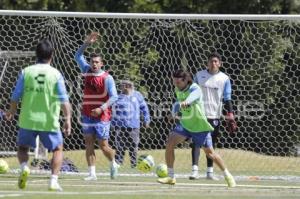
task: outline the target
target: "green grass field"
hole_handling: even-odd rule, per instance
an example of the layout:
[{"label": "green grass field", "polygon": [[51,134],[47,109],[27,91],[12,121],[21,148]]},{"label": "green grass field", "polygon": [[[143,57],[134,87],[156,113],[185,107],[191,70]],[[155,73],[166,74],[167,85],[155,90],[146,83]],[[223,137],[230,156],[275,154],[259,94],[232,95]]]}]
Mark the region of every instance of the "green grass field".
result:
[{"label": "green grass field", "polygon": [[104,176],[99,179],[95,182],[86,182],[78,178],[63,177],[60,182],[64,189],[64,192],[51,192],[47,191],[48,178],[36,176],[30,178],[27,189],[23,191],[16,189],[17,179],[15,176],[6,176],[5,178],[1,178],[0,182],[1,186],[0,191],[0,198],[24,198],[36,199],[40,198],[49,199],[55,198],[70,199],[89,198],[132,199],[149,199],[168,198],[173,199],[188,198],[198,198],[202,199],[217,198],[227,199],[232,198],[239,198],[243,199],[250,198],[260,199],[265,198],[275,199],[284,198],[299,198],[300,192],[300,183],[293,183],[293,185],[282,184],[278,184],[278,182],[272,182],[276,185],[266,181],[242,181],[238,182],[238,186],[234,188],[227,188],[223,181],[212,182],[202,179],[195,181],[190,181],[186,179],[179,179],[177,184],[173,186],[165,185],[161,185],[155,182],[157,178],[147,177],[121,177],[115,180],[111,180]]},{"label": "green grass field", "polygon": [[[130,175],[139,173],[134,168],[130,170],[128,160],[120,170],[120,176],[115,180],[110,180],[108,176],[108,163],[99,151],[97,153],[97,170],[104,174],[99,176],[98,181],[94,182],[86,182],[82,180],[83,175],[61,175],[60,182],[65,191],[61,192],[51,192],[47,191],[48,175],[31,175],[26,190],[20,191],[17,187],[17,174],[5,174],[0,176],[0,198],[26,198],[35,199],[39,198],[50,199],[54,198],[71,199],[87,198],[133,199],[138,198],[145,199],[168,198],[176,199],[183,198],[187,199],[192,198],[203,198],[207,199],[214,198],[226,199],[233,198],[239,198],[243,199],[252,198],[258,199],[267,198],[277,199],[282,198],[299,198],[300,194],[300,181],[290,180],[282,180],[264,179],[263,176],[271,176],[292,175],[299,178],[300,175],[299,158],[293,157],[281,157],[267,156],[245,151],[235,150],[217,149],[218,153],[223,157],[232,173],[236,176],[242,175],[247,176],[249,175],[258,176],[258,178],[237,178],[238,187],[228,189],[225,183],[222,179],[218,181],[210,181],[203,179],[192,181],[188,180],[187,177],[179,177],[175,186],[163,185],[157,184],[155,175]],[[176,152],[176,157],[175,172],[182,173],[188,174],[190,171],[190,149],[178,149]],[[70,152],[65,152],[65,156],[73,160],[81,171],[86,171],[86,164],[84,156],[84,151],[72,151]],[[157,164],[163,162],[164,150],[156,150],[154,151],[141,151],[138,153],[143,154],[147,153],[153,156]],[[19,168],[15,157],[6,158],[11,168]],[[205,167],[205,162],[202,154],[201,161],[202,174]]]},{"label": "green grass field", "polygon": [[[300,157],[291,157],[269,156],[264,155],[252,152],[240,150],[224,149],[217,149],[217,152],[221,155],[230,171],[234,174],[239,175],[272,175],[270,176],[279,175],[291,175],[300,176],[300,166],[299,168],[300,161]],[[189,173],[191,169],[191,160],[190,149],[176,149],[175,152],[176,156],[175,167],[177,173]],[[68,151],[64,152],[65,157],[70,158],[81,171],[86,171],[87,169],[85,158],[85,151],[81,150],[76,151]],[[139,151],[139,154],[151,154],[154,158],[156,164],[164,163],[164,150],[153,150],[149,151]],[[102,153],[97,149],[97,169],[104,172],[108,172],[108,161],[104,157]],[[136,173],[137,171],[130,168],[128,158],[126,153],[125,162],[121,169],[121,172],[132,173]],[[9,164],[11,168],[19,168],[16,157],[11,157],[5,159]],[[202,151],[201,152],[201,158],[199,167],[204,171],[206,167],[206,161]],[[216,172],[220,171],[216,167]]]}]

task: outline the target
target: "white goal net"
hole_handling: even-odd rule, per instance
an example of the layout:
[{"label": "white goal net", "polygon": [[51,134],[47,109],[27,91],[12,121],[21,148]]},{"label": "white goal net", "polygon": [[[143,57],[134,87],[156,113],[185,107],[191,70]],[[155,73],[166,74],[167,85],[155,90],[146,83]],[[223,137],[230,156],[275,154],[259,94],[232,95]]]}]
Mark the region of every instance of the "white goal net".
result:
[{"label": "white goal net", "polygon": [[[144,94],[151,113],[151,123],[149,129],[141,128],[139,154],[151,154],[157,163],[164,163],[164,150],[167,136],[173,126],[165,117],[174,101],[174,90],[171,79],[172,72],[179,68],[185,68],[194,74],[199,70],[205,69],[209,53],[217,50],[222,56],[223,64],[221,70],[230,76],[233,87],[233,100],[236,119],[239,127],[236,135],[231,135],[226,132],[222,121],[221,132],[217,146],[217,152],[221,154],[232,173],[236,175],[253,176],[300,176],[300,129],[300,97],[299,93],[300,83],[300,16],[279,16],[187,15],[116,14],[37,12],[0,11],[0,66],[1,80],[0,89],[1,109],[7,109],[18,74],[26,66],[35,63],[34,51],[39,39],[49,38],[55,47],[53,66],[60,70],[65,77],[73,109],[72,129],[73,135],[65,140],[65,156],[73,161],[80,171],[87,171],[84,153],[84,142],[79,122],[82,94],[82,78],[79,67],[74,60],[75,51],[81,46],[86,35],[93,31],[99,32],[101,37],[97,43],[86,50],[86,57],[95,52],[101,54],[105,62],[105,67],[115,79],[118,87],[121,80],[126,79],[133,81],[137,90]],[[7,153],[16,151],[17,121],[11,122],[2,120],[0,130],[0,151]],[[189,173],[191,169],[191,150],[188,142],[177,147],[175,167],[176,173]],[[108,166],[103,154],[97,151],[97,171],[108,172]],[[137,173],[138,171],[130,168],[129,159],[128,155],[119,173]],[[201,150],[200,170],[205,171],[206,161]],[[110,144],[114,147],[114,134],[112,130]]]}]

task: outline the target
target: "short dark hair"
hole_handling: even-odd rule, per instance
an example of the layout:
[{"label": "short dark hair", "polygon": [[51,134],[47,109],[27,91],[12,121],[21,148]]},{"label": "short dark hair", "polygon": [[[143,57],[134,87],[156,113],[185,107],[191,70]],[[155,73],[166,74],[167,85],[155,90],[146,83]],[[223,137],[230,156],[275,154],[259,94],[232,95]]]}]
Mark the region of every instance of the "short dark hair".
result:
[{"label": "short dark hair", "polygon": [[208,56],[208,60],[213,59],[211,58],[216,58],[220,60],[218,61],[222,61],[222,59],[221,55],[217,52],[213,52]]},{"label": "short dark hair", "polygon": [[191,73],[183,69],[179,69],[177,70],[173,73],[173,77],[176,78],[183,78],[183,79],[188,81],[188,84],[192,84],[193,82],[192,76]]},{"label": "short dark hair", "polygon": [[53,54],[54,50],[51,43],[48,39],[45,39],[41,40],[38,44],[36,48],[36,52],[37,60],[40,62],[46,62],[51,59],[51,58]]},{"label": "short dark hair", "polygon": [[95,53],[93,53],[89,56],[92,58],[99,57],[102,61],[102,58],[99,54]]}]

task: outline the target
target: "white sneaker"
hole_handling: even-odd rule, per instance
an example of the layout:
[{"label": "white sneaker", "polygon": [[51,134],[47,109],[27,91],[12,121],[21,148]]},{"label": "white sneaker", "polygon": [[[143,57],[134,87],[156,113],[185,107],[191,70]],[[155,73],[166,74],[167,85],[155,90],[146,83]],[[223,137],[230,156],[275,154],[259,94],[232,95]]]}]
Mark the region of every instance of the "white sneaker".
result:
[{"label": "white sneaker", "polygon": [[57,181],[50,181],[49,187],[48,190],[51,191],[63,191],[63,190]]},{"label": "white sneaker", "polygon": [[198,170],[192,170],[192,172],[190,176],[189,177],[190,180],[194,180],[199,179],[199,177]]},{"label": "white sneaker", "polygon": [[111,179],[115,179],[117,177],[118,173],[118,168],[121,167],[117,164],[113,165],[110,167],[110,177]]},{"label": "white sneaker", "polygon": [[216,181],[220,180],[219,179],[218,177],[217,179],[216,175],[215,177],[212,172],[207,172],[206,179]]},{"label": "white sneaker", "polygon": [[86,181],[96,181],[97,180],[97,176],[95,175],[90,175],[86,177],[83,179]]}]

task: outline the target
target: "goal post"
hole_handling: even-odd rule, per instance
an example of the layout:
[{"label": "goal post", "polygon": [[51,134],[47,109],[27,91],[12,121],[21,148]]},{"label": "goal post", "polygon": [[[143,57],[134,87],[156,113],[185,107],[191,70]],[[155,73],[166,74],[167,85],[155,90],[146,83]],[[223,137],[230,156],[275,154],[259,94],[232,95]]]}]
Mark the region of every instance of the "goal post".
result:
[{"label": "goal post", "polygon": [[[150,129],[141,128],[141,139],[139,147],[139,154],[151,154],[157,164],[164,162],[164,151],[167,137],[173,126],[165,117],[169,112],[174,101],[174,89],[172,85],[171,75],[177,68],[185,68],[194,74],[198,71],[206,68],[208,55],[213,51],[219,52],[223,58],[221,70],[230,76],[233,88],[232,96],[236,118],[239,127],[237,133],[233,135],[227,133],[222,119],[221,132],[217,146],[217,152],[221,154],[233,175],[248,176],[252,175],[274,177],[290,176],[297,177],[300,173],[299,163],[300,123],[299,95],[300,81],[300,15],[217,15],[175,14],[103,13],[44,12],[0,10],[0,55],[1,71],[5,69],[0,89],[2,103],[0,108],[7,108],[17,75],[23,67],[36,63],[33,58],[24,57],[20,54],[9,59],[6,70],[4,67],[7,60],[1,52],[34,51],[38,40],[47,37],[53,43],[55,50],[53,64],[65,77],[73,109],[72,130],[74,135],[64,139],[65,156],[71,159],[83,173],[88,169],[85,161],[84,144],[80,123],[80,111],[82,99],[82,76],[74,58],[75,52],[81,45],[86,35],[93,31],[99,32],[101,37],[96,43],[88,48],[85,53],[86,57],[95,52],[101,54],[105,63],[104,69],[109,71],[114,78],[118,88],[121,80],[128,79],[134,82],[135,88],[144,95],[151,112],[151,120]],[[188,174],[191,169],[191,150],[188,142],[178,146],[176,150],[175,172],[181,174]],[[16,150],[16,120],[12,123],[1,121],[0,138],[1,146],[10,146],[0,150],[12,151]],[[108,172],[108,161],[97,151],[97,171]],[[126,160],[120,169],[121,174],[139,172],[130,168],[129,159],[126,155]],[[206,169],[206,161],[202,151],[200,169],[203,173]],[[114,147],[114,131],[111,132],[110,144]]]}]

